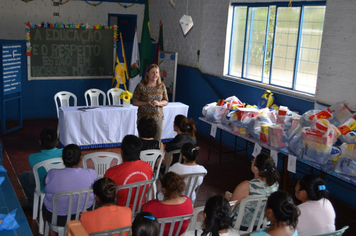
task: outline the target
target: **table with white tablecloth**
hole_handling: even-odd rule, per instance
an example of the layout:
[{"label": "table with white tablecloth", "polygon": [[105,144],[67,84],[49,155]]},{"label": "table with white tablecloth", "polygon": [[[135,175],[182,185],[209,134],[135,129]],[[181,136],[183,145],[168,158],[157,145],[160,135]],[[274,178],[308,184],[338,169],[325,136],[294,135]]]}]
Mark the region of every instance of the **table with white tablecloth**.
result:
[{"label": "table with white tablecloth", "polygon": [[[114,106],[103,106],[93,109],[83,109],[83,107],[63,107],[59,108],[59,121],[58,125],[59,131],[59,138],[61,145],[65,146],[72,143],[76,144],[82,148],[92,148],[103,147],[120,146],[123,138],[128,134],[133,134],[138,136],[137,125],[137,111],[138,107],[130,105],[130,107]],[[176,133],[173,129],[173,124],[175,116],[179,114],[187,116],[188,112],[189,106],[179,102],[172,102],[163,108],[164,114],[164,127],[162,135],[162,141],[166,141],[175,137]]]}]

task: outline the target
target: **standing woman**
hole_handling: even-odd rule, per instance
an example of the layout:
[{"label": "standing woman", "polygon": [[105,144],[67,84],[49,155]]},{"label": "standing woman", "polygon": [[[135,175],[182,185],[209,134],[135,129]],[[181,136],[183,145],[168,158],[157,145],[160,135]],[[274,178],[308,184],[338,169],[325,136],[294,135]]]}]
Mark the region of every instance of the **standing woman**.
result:
[{"label": "standing woman", "polygon": [[155,64],[151,64],[147,69],[144,80],[139,83],[136,87],[133,95],[132,102],[133,105],[138,106],[137,121],[138,121],[144,116],[146,116],[154,118],[157,124],[157,130],[155,140],[160,141],[163,129],[163,119],[164,121],[163,106],[168,105],[168,100],[167,91],[165,86],[160,77],[159,67]]},{"label": "standing woman", "polygon": [[335,231],[335,217],[336,217],[334,209],[331,203],[327,198],[329,195],[324,182],[319,176],[311,174],[306,174],[299,180],[295,188],[295,194],[296,198],[302,202],[298,207],[301,213],[299,217],[297,227],[299,235],[312,235],[328,233]]}]

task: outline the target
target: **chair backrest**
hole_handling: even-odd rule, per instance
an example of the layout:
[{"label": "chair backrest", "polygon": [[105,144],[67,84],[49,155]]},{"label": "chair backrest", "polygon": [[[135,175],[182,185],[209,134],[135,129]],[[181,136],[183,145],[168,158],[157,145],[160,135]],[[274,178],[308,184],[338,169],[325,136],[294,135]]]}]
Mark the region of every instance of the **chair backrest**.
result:
[{"label": "chair backrest", "polygon": [[[103,104],[101,105],[106,105],[106,95],[102,90],[93,88],[88,90],[87,90],[84,95],[85,95],[86,106],[98,106],[100,105],[99,98],[101,94],[103,97]],[[88,101],[88,95],[90,99],[90,104]]]},{"label": "chair backrest", "polygon": [[79,220],[70,220],[72,221],[67,222],[67,229],[66,236],[89,236],[89,235]]},{"label": "chair backrest", "polygon": [[70,92],[66,91],[61,91],[57,93],[54,96],[55,103],[57,112],[57,118],[59,118],[59,107],[69,107],[70,105],[70,101],[72,97],[73,102],[73,106],[77,106],[77,99],[76,95]]},{"label": "chair backrest", "polygon": [[126,233],[129,233],[127,234],[128,236],[131,228],[131,226],[127,226],[125,227],[124,227],[108,230],[98,232],[90,233],[89,236],[111,236],[115,234],[115,235],[119,236],[123,236],[125,232]]},{"label": "chair backrest", "polygon": [[344,227],[340,229],[333,232],[323,234],[313,235],[316,236],[339,236],[343,235],[343,233],[350,227],[348,226],[344,226]]},{"label": "chair backrest", "polygon": [[[117,187],[116,189],[117,191],[117,195],[121,194],[125,194],[123,193],[119,193],[119,191],[126,190],[127,194],[125,206],[132,208],[132,216],[134,220],[134,218],[138,212],[140,212],[142,207],[142,203],[146,200],[146,194],[150,187],[152,186],[154,179],[149,179],[151,180],[142,181],[129,184],[122,185]],[[139,189],[139,191],[136,190]]]},{"label": "chair backrest", "polygon": [[[59,209],[58,204],[59,200],[62,201],[67,201],[69,207],[66,209],[67,215],[67,222],[71,220],[72,212],[74,215],[73,210],[75,210],[75,220],[78,220],[81,213],[85,211],[89,208],[91,203],[90,198],[94,199],[93,192],[92,188],[84,188],[80,189],[62,192],[54,194],[52,198],[53,209],[52,214],[52,218],[51,222],[47,222],[50,228],[56,232],[59,232],[59,235],[64,235],[60,232],[64,232],[63,227],[57,226],[58,211]],[[48,235],[49,229],[46,223],[45,235]],[[94,204],[92,206],[94,209]]]},{"label": "chair backrest", "polygon": [[[243,199],[242,199],[239,205],[239,209],[236,221],[234,228],[240,230],[241,224],[244,217],[245,211],[248,207],[248,210],[252,212],[252,217],[253,218],[249,219],[250,224],[246,232],[251,232],[255,230],[257,230],[257,231],[261,228],[265,228],[267,225],[267,218],[265,217],[264,210],[267,200],[267,196],[249,196]],[[256,207],[251,207],[251,205],[255,206]],[[255,229],[253,228],[256,227]]]},{"label": "chair backrest", "polygon": [[39,174],[39,170],[40,168],[44,168],[47,173],[50,169],[60,169],[65,168],[65,164],[64,166],[62,157],[56,157],[58,158],[53,158],[40,162],[33,166],[33,170],[35,181],[36,186],[35,190],[36,192],[40,192],[41,190],[40,178]]},{"label": "chair backrest", "polygon": [[[151,149],[149,150],[144,150],[140,152],[140,158],[141,160],[146,162],[149,163],[153,171],[155,170],[155,166],[156,164],[157,158],[161,156],[161,158],[157,166],[157,170],[160,170],[160,166],[163,159],[165,155],[165,152],[160,150],[155,149]],[[156,174],[156,178],[154,179],[157,179],[158,174]]]},{"label": "chair backrest", "polygon": [[178,154],[178,153],[180,154],[179,159],[180,161],[182,157],[180,156],[182,156],[181,153],[181,149],[176,149],[178,150],[174,150],[167,153],[166,160],[166,164],[165,173],[164,171],[165,175],[168,171],[170,167],[170,163],[172,162],[173,156],[174,154]]},{"label": "chair backrest", "polygon": [[103,177],[105,173],[110,167],[113,160],[116,159],[117,161],[117,165],[121,164],[123,162],[122,159],[121,155],[113,152],[95,152],[84,155],[83,158],[82,162],[83,164],[83,168],[87,169],[88,167],[88,162],[87,164],[88,159],[93,161],[94,168],[99,178]]},{"label": "chair backrest", "polygon": [[[124,90],[119,88],[112,88],[108,90],[107,93],[108,104],[111,105],[121,105],[122,103],[120,97],[120,95],[123,91],[124,93]],[[112,96],[112,104],[111,102],[111,98]],[[111,94],[111,97],[110,96]]]},{"label": "chair backrest", "polygon": [[[203,181],[204,177],[205,177],[206,173],[194,173],[190,174],[182,175],[186,184],[186,186],[182,194],[186,195],[191,199],[193,204],[194,204],[195,198],[196,197],[199,190],[200,186]],[[199,180],[201,179],[202,181],[200,182]]]},{"label": "chair backrest", "polygon": [[[168,234],[165,234],[165,236],[179,236],[180,234],[181,229],[183,225],[184,221],[188,220],[189,222],[193,215],[194,214],[190,214],[188,215],[184,215],[172,217],[162,218],[158,218],[158,222],[160,223],[160,236],[163,236],[165,232],[169,228]],[[166,226],[168,228],[165,230]],[[176,231],[175,229],[176,226]]]}]

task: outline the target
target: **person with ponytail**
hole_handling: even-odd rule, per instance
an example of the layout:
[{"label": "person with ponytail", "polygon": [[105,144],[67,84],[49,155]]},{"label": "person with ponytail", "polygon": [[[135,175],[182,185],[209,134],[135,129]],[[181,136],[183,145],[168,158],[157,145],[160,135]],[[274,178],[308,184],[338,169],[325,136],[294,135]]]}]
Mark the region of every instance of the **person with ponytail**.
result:
[{"label": "person with ponytail", "polygon": [[[248,180],[241,182],[235,189],[229,201],[233,201],[238,200],[236,204],[232,214],[233,220],[234,225],[236,221],[239,208],[239,204],[241,200],[249,196],[260,196],[262,195],[267,196],[274,192],[278,190],[279,186],[279,182],[280,176],[278,172],[274,162],[270,155],[264,153],[260,153],[252,160],[251,169],[254,175],[253,179],[248,181]],[[241,225],[241,230],[246,230],[250,224],[253,213],[248,209],[255,209],[257,203],[251,202],[247,204],[244,215]]]},{"label": "person with ponytail", "polygon": [[327,199],[329,194],[327,190],[324,182],[319,176],[311,174],[307,174],[300,178],[295,188],[295,194],[296,198],[302,202],[298,207],[301,212],[299,218],[297,227],[299,235],[303,236],[306,235],[312,235],[328,233],[335,231],[335,211],[330,201]]},{"label": "person with ponytail", "polygon": [[113,229],[123,227],[130,226],[132,219],[132,210],[128,207],[124,207],[115,205],[116,201],[116,186],[113,180],[109,178],[102,178],[93,183],[93,190],[96,202],[100,206],[96,210],[83,212],[80,219],[81,222],[88,234],[95,232]]},{"label": "person with ponytail", "polygon": [[157,219],[152,213],[148,212],[141,212],[136,215],[134,220],[132,224],[131,233],[132,236],[159,236],[160,231],[160,227],[159,223]]},{"label": "person with ponytail", "polygon": [[[162,190],[164,197],[163,201],[156,200],[156,199],[148,201],[143,207],[142,210],[144,212],[150,212],[154,214],[157,218],[176,217],[174,216],[188,215],[193,213],[192,203],[188,196],[182,194],[183,190],[185,189],[186,185],[183,178],[177,174],[173,172],[167,172],[163,177],[161,182],[162,186]],[[182,227],[178,235],[180,235],[185,232],[188,227],[189,223],[189,219],[183,222]],[[163,236],[168,236],[169,234],[170,225],[168,223],[164,230]],[[176,231],[178,230],[178,224],[176,224],[174,229],[172,235],[176,235]]]},{"label": "person with ponytail", "polygon": [[198,230],[188,231],[183,234],[183,236],[220,236],[239,236],[239,230],[233,229],[230,215],[231,213],[231,209],[229,203],[224,196],[220,195],[211,196],[207,201],[205,205],[204,212],[204,218],[202,230]]},{"label": "person with ponytail", "polygon": [[[199,154],[199,150],[191,143],[186,143],[182,146],[181,150],[182,156],[184,163],[182,164],[178,162],[172,165],[169,169],[170,172],[174,172],[178,174],[179,175],[184,175],[196,173],[207,173],[207,171],[204,166],[196,164],[196,159]],[[190,186],[190,188],[189,192],[193,191],[192,197],[191,201],[194,202],[196,198],[195,189],[197,187],[201,185],[203,181],[203,177],[199,177],[196,186]]]},{"label": "person with ponytail", "polygon": [[[181,149],[184,143],[191,143],[195,145],[196,145],[196,135],[195,137],[196,129],[196,123],[193,119],[189,119],[183,115],[177,115],[175,118],[173,126],[174,130],[177,134],[174,139],[169,142],[166,143],[165,151],[167,153],[174,150]],[[169,162],[168,165],[169,166],[179,161],[179,154],[174,154],[170,164]],[[166,166],[166,159],[162,160],[162,165]]]},{"label": "person with ponytail", "polygon": [[278,191],[271,194],[268,198],[266,204],[265,211],[265,215],[267,219],[271,222],[269,227],[264,229],[259,230],[245,235],[252,236],[298,236],[298,230],[296,229],[298,222],[298,218],[300,211],[294,203],[291,197],[288,193],[282,191]]}]

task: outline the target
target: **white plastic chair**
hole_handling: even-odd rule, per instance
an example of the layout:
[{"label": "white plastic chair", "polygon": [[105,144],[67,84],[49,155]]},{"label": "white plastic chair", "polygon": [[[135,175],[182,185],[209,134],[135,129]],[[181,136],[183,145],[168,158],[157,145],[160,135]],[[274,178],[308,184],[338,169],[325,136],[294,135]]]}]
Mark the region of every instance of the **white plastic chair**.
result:
[{"label": "white plastic chair", "polygon": [[[127,190],[127,196],[125,206],[130,207],[131,209],[130,205],[132,205],[132,220],[133,220],[137,213],[141,211],[143,199],[146,203],[146,194],[148,191],[152,186],[154,179],[149,179],[151,180],[142,181],[124,185],[119,186],[116,188],[117,192],[117,196],[118,195],[120,190]],[[139,189],[139,191],[136,190]]]},{"label": "white plastic chair", "polygon": [[[120,97],[120,94],[125,91],[124,90],[119,88],[112,88],[108,90],[107,93],[108,104],[111,105],[120,105],[122,104]],[[112,104],[111,103],[111,101],[110,94],[112,98]]]},{"label": "white plastic chair", "polygon": [[72,99],[73,103],[73,106],[77,106],[77,99],[76,95],[70,92],[66,91],[61,91],[57,93],[54,96],[55,103],[57,112],[57,118],[59,118],[59,107],[68,107],[70,106],[70,102]]},{"label": "white plastic chair", "polygon": [[[100,104],[100,95],[104,96],[102,101],[103,101],[102,105],[106,105],[106,95],[102,90],[93,88],[88,90],[87,90],[84,95],[85,96],[86,106],[99,106]],[[90,99],[90,104],[88,101],[88,95]]]},{"label": "white plastic chair", "polygon": [[343,235],[343,233],[350,227],[348,226],[344,226],[344,227],[340,229],[333,232],[323,234],[313,235],[316,236],[339,236]]},{"label": "white plastic chair", "polygon": [[[202,183],[204,178],[206,175],[206,173],[194,173],[190,174],[182,175],[186,184],[185,190],[184,190],[182,194],[185,195],[187,195],[192,201],[193,206],[198,194],[199,189]],[[193,198],[194,192],[195,194],[195,198]],[[199,180],[202,180],[200,184],[199,181]]]},{"label": "white plastic chair", "polygon": [[90,197],[94,199],[93,192],[92,188],[84,188],[80,189],[62,192],[54,194],[52,200],[53,207],[52,218],[51,222],[46,221],[45,234],[43,235],[48,236],[49,234],[49,228],[58,233],[58,236],[65,236],[66,230],[66,226],[62,227],[57,225],[58,210],[58,204],[57,206],[58,199],[68,199],[67,218],[66,222],[71,221],[72,209],[75,209],[75,220],[79,220],[80,214],[85,211],[90,207],[92,202],[89,201]]},{"label": "white plastic chair", "polygon": [[[184,215],[172,217],[163,218],[159,218],[157,219],[160,224],[160,232],[159,236],[163,236],[163,235],[165,231],[166,224],[170,224],[169,232],[168,235],[164,235],[167,236],[179,236],[179,232],[180,232],[183,225],[184,221],[188,220],[190,221],[193,216],[193,214],[189,214],[191,215]],[[178,226],[175,232],[173,232],[176,224],[178,224]]]},{"label": "white plastic chair", "polygon": [[130,232],[131,226],[128,226],[124,227],[108,230],[98,232],[90,233],[89,236],[111,236],[115,234],[115,235],[119,236],[123,236],[125,232],[129,233],[126,235],[130,235],[129,232]]},{"label": "white plastic chair", "polygon": [[[42,210],[41,210],[43,203],[45,195],[45,192],[41,190],[41,183],[40,185],[41,180],[39,178],[38,169],[43,168],[48,172],[51,169],[58,169],[65,168],[63,161],[61,157],[57,157],[59,158],[53,158],[37,163],[33,168],[33,172],[35,180],[36,187],[35,188],[34,194],[33,211],[33,219],[37,219],[38,213],[39,210],[39,234],[43,234],[44,227],[44,223],[42,215]],[[39,204],[40,201],[40,206]]]},{"label": "white plastic chair", "polygon": [[[265,217],[264,210],[267,200],[268,196],[249,196],[243,199],[242,199],[239,205],[239,209],[235,225],[234,226],[235,229],[240,230],[240,234],[249,233],[253,231],[257,231],[261,228],[263,228],[267,227],[267,218]],[[251,204],[255,205],[252,218],[250,222],[250,224],[247,230],[248,231],[241,231],[240,229],[242,221],[244,216],[245,210],[248,204],[250,205]],[[249,210],[251,210],[251,206],[248,206]],[[256,224],[254,223],[259,222]]]},{"label": "white plastic chair", "polygon": [[180,161],[182,158],[181,149],[176,149],[178,150],[174,150],[167,153],[166,160],[165,173],[164,171],[165,175],[168,171],[170,167],[171,161],[172,163],[173,156],[174,154],[178,154],[178,153],[180,154],[179,159]]},{"label": "white plastic chair", "polygon": [[121,155],[113,152],[95,152],[84,155],[82,161],[84,170],[88,168],[87,163],[88,160],[92,160],[94,165],[94,168],[98,176],[98,178],[102,178],[107,170],[108,169],[109,169],[113,160],[116,159],[117,161],[117,165],[121,164],[122,163],[122,159]]},{"label": "white plastic chair", "polygon": [[[154,173],[154,177],[154,181],[152,186],[153,192],[153,198],[157,197],[156,196],[157,190],[157,183],[156,183],[158,179],[160,167],[165,154],[165,152],[160,150],[152,149],[149,150],[144,150],[140,152],[140,158],[141,160],[146,162],[149,163],[153,171],[154,172],[155,170],[155,165],[158,157],[162,156],[161,157],[159,161],[157,166],[156,173]],[[151,195],[152,194],[148,195],[151,196]]]}]

